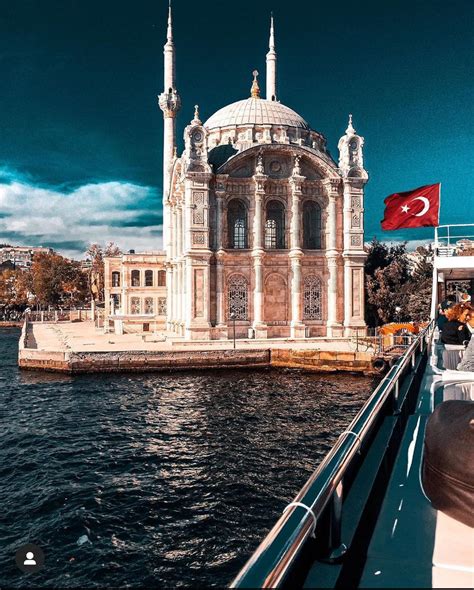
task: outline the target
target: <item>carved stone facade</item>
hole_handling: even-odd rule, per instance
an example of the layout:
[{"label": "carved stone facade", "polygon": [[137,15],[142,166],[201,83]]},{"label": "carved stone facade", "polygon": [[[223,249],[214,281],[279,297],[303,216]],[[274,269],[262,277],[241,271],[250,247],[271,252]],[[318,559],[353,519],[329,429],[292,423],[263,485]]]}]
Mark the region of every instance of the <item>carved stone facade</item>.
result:
[{"label": "carved stone facade", "polygon": [[363,140],[353,128],[351,116],[344,136],[339,141],[339,165],[330,157],[323,135],[313,130],[303,118],[276,99],[276,56],[273,21],[267,58],[267,99],[261,98],[256,71],[250,97],[222,108],[202,124],[197,106],[193,118],[184,131],[184,152],[176,155],[175,116],[181,102],[175,86],[174,55],[170,14],[165,56],[165,89],[159,100],[164,116],[164,254],[162,263],[167,275],[166,331],[169,336],[190,339],[219,339],[231,337],[235,325],[236,337],[276,338],[350,335],[355,329],[364,328],[364,187],[368,177],[363,165]]}]

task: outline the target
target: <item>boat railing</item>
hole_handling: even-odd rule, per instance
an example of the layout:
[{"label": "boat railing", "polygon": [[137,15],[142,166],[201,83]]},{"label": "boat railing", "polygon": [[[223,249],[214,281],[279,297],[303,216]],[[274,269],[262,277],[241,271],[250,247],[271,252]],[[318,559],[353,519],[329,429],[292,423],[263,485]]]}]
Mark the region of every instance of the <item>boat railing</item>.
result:
[{"label": "boat railing", "polygon": [[435,228],[435,239],[434,248],[436,256],[454,256],[473,255],[474,249],[474,224],[452,224],[448,225],[441,225]]},{"label": "boat railing", "polygon": [[407,372],[415,372],[420,355],[427,357],[428,338],[433,328],[433,321],[419,333],[381,381],[346,430],[342,433],[334,446],[305,484],[292,502],[288,505],[275,525],[231,584],[232,588],[275,588],[283,584],[310,537],[314,534],[317,525],[322,517],[329,518],[329,525],[324,529],[326,537],[323,542],[327,550],[328,561],[336,562],[341,559],[346,549],[341,540],[341,530],[343,507],[344,478],[354,464],[354,460],[362,448],[370,439],[373,427],[379,422],[389,403],[396,415],[399,402],[401,382]]}]

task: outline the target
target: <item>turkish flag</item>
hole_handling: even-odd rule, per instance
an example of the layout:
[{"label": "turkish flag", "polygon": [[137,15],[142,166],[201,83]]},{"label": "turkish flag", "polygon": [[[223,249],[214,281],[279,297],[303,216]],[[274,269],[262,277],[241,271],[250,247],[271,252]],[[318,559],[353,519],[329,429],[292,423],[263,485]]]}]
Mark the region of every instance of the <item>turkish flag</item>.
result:
[{"label": "turkish flag", "polygon": [[423,186],[410,191],[392,194],[384,199],[385,206],[384,218],[381,222],[382,229],[387,230],[395,230],[403,228],[430,227],[434,227],[439,225],[440,183]]}]

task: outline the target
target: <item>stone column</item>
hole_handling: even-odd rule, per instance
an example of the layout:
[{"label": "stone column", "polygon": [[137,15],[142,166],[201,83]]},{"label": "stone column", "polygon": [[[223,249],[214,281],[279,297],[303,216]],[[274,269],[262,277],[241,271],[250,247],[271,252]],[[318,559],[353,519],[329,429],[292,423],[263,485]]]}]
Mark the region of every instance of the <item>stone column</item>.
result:
[{"label": "stone column", "polygon": [[255,185],[255,210],[253,224],[253,246],[251,254],[254,264],[254,282],[253,305],[253,325],[256,339],[263,339],[267,338],[267,327],[264,321],[263,314],[264,300],[263,267],[264,254],[263,243],[263,213],[264,185],[267,178],[264,174],[258,173],[254,175]]},{"label": "stone column", "polygon": [[290,250],[289,255],[292,273],[291,290],[291,315],[290,332],[292,338],[305,338],[305,327],[302,316],[302,281],[301,262],[304,254],[301,248],[301,213],[302,183],[306,178],[300,174],[299,161],[297,157],[290,183],[292,195],[290,235]]},{"label": "stone column", "polygon": [[216,326],[218,329],[220,338],[227,338],[227,331],[225,307],[225,295],[224,272],[224,259],[225,253],[223,245],[223,203],[226,191],[219,187],[216,191],[216,246],[217,250],[216,255]]},{"label": "stone column", "polygon": [[172,319],[172,300],[173,296],[172,289],[172,276],[173,278],[172,266],[170,262],[166,262],[166,324],[167,330],[171,331],[173,330]]},{"label": "stone column", "polygon": [[216,247],[217,251],[222,250],[223,248],[223,204],[224,192],[217,190],[216,193]]},{"label": "stone column", "polygon": [[343,255],[344,259],[344,335],[349,336],[357,330],[359,334],[363,334],[365,330],[364,272],[364,267],[366,256],[363,247],[364,234],[363,223],[364,210],[363,205],[363,191],[367,178],[346,178],[344,182],[344,251]]},{"label": "stone column", "polygon": [[328,210],[326,240],[326,254],[328,276],[327,291],[327,337],[342,336],[342,327],[338,320],[337,314],[338,304],[337,282],[338,276],[338,260],[340,256],[337,245],[338,226],[337,223],[337,202],[339,187],[339,179],[335,182],[325,182],[328,195]]}]

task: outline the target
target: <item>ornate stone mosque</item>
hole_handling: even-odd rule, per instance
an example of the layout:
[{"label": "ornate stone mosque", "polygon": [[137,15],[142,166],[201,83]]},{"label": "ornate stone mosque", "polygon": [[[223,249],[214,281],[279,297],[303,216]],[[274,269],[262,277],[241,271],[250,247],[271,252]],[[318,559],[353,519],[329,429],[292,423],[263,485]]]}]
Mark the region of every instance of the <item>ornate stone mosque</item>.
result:
[{"label": "ornate stone mosque", "polygon": [[196,106],[194,117],[184,131],[184,152],[178,157],[176,137],[176,116],[180,108],[180,98],[176,85],[175,49],[170,6],[166,43],[164,47],[164,91],[158,98],[164,119],[163,204],[164,215],[163,234],[164,252],[130,253],[106,260],[106,326],[115,325],[115,332],[159,330],[171,337],[199,340],[217,340],[232,337],[235,329],[238,338],[295,338],[348,336],[356,329],[364,329],[364,187],[368,179],[363,163],[363,138],[356,133],[350,116],[346,131],[339,141],[339,163],[334,162],[327,149],[324,136],[311,128],[301,116],[277,100],[277,61],[273,17],[270,28],[269,50],[266,56],[266,92],[263,98],[255,70],[249,97],[221,108],[203,123]]}]

